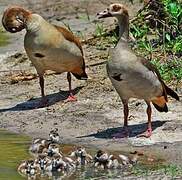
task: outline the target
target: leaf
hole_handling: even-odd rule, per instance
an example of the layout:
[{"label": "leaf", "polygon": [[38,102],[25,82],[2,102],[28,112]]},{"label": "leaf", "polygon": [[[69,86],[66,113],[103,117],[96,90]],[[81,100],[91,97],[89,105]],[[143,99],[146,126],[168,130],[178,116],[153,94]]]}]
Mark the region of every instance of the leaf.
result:
[{"label": "leaf", "polygon": [[171,40],[170,35],[171,34],[166,34],[166,38],[169,42]]},{"label": "leaf", "polygon": [[170,3],[169,6],[169,10],[172,15],[177,15],[178,13],[178,7],[176,3]]},{"label": "leaf", "polygon": [[176,42],[173,48],[173,51],[178,52],[182,51],[182,43],[180,42]]}]

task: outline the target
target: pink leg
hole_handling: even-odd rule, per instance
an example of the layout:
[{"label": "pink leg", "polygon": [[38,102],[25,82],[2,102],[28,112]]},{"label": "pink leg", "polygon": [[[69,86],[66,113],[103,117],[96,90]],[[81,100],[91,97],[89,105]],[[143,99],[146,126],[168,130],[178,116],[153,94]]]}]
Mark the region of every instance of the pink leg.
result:
[{"label": "pink leg", "polygon": [[152,129],[151,118],[151,114],[152,112],[150,102],[146,101],[147,105],[148,105],[147,109],[148,121],[148,125],[147,130],[143,133],[137,136],[138,137],[144,137],[149,138],[152,134]]},{"label": "pink leg", "polygon": [[147,128],[147,130],[143,133],[138,135],[137,137],[142,137],[149,138],[152,134],[152,128]]},{"label": "pink leg", "polygon": [[123,128],[120,132],[113,134],[113,138],[122,138],[129,137],[130,132],[128,128],[128,117],[129,111],[128,104],[128,100],[122,100],[124,107],[124,127]]},{"label": "pink leg", "polygon": [[73,95],[71,85],[71,74],[69,71],[67,74],[67,77],[69,85],[69,93],[70,93],[66,101],[66,102],[70,102],[77,101],[77,98]]},{"label": "pink leg", "polygon": [[66,101],[70,102],[75,101],[77,101],[77,99],[71,92]]}]

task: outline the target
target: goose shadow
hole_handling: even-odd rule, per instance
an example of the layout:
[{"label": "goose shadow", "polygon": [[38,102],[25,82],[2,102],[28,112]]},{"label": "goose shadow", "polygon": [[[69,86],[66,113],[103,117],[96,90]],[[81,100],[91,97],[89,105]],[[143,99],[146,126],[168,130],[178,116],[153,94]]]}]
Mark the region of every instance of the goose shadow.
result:
[{"label": "goose shadow", "polygon": [[[76,137],[79,138],[92,137],[106,139],[113,139],[113,136],[114,134],[119,132],[123,130],[123,127],[118,127],[114,128],[108,128],[108,129],[87,135]],[[140,123],[142,124],[137,124],[131,125],[129,126],[129,130],[131,131],[129,135],[129,137],[135,137],[140,134],[144,132],[145,131],[147,127],[147,123]],[[153,132],[156,128],[160,127],[168,121],[155,121],[153,123],[152,121],[152,126]]]},{"label": "goose shadow", "polygon": [[[1,112],[14,111],[23,111],[37,109],[41,108],[48,107],[57,103],[58,102],[63,101],[67,99],[69,95],[69,91],[59,91],[59,92],[47,95],[46,96],[46,97],[48,101],[46,105],[47,106],[41,106],[40,108],[39,104],[41,100],[41,97],[37,98],[32,98],[28,100],[25,102],[20,103],[14,106],[13,107],[0,109],[0,114]],[[84,86],[79,86],[81,87],[78,87],[74,89],[73,90],[73,95],[77,94],[83,87]]]}]

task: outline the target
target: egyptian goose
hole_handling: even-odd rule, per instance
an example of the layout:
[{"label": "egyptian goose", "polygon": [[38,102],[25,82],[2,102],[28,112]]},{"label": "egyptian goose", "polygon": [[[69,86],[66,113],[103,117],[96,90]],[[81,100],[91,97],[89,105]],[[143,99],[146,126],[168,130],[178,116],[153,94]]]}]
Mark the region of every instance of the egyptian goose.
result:
[{"label": "egyptian goose", "polygon": [[49,148],[49,145],[54,143],[58,143],[60,139],[60,137],[58,133],[58,129],[56,127],[55,129],[50,131],[49,135],[49,139],[44,139],[38,138],[34,139],[29,149],[29,151],[32,155],[33,152],[33,155],[38,155],[36,154],[41,153]]},{"label": "egyptian goose", "polygon": [[60,137],[58,133],[58,128],[54,128],[56,129],[51,130],[49,134],[49,139],[47,140],[49,140],[53,143],[59,143]]},{"label": "egyptian goose", "polygon": [[50,144],[47,150],[47,154],[50,158],[51,157],[56,154],[60,156],[61,157],[62,157],[62,153],[63,154],[60,149],[60,146],[57,144]]},{"label": "egyptian goose", "polygon": [[101,150],[98,150],[94,158],[94,167],[98,167],[103,169],[107,169],[111,167],[112,163],[112,160],[110,159],[109,158],[110,155],[108,153]]},{"label": "egyptian goose", "polygon": [[60,172],[66,170],[67,165],[62,159],[60,156],[55,154],[52,158],[50,162],[47,164],[46,163],[45,171],[52,172]]},{"label": "egyptian goose", "polygon": [[72,92],[71,83],[71,73],[78,79],[83,80],[87,80],[87,75],[85,71],[85,65],[82,46],[78,38],[74,36],[71,32],[64,28],[59,26],[53,25],[48,22],[42,17],[40,15],[31,13],[30,11],[18,6],[14,6],[5,10],[4,15],[3,13],[2,23],[5,29],[11,33],[15,33],[20,31],[26,28],[26,34],[24,40],[24,47],[28,56],[32,63],[34,65],[39,76],[39,81],[41,89],[42,101],[42,105],[46,105],[47,101],[44,91],[44,74],[46,70],[51,70],[60,73],[67,72],[67,79],[69,83],[69,90],[70,94],[68,98],[69,101],[73,101],[76,100]]},{"label": "egyptian goose", "polygon": [[18,167],[18,172],[22,175],[26,175],[33,176],[40,172],[40,169],[38,165],[33,159],[28,159],[30,160],[22,161],[22,162]]},{"label": "egyptian goose", "polygon": [[73,162],[74,160],[77,166],[80,165],[85,165],[91,162],[92,162],[93,159],[91,155],[87,153],[85,148],[83,147],[76,147],[76,149],[70,153],[69,158],[73,159]]},{"label": "egyptian goose", "polygon": [[125,155],[121,154],[108,154],[108,153],[101,150],[98,150],[96,154],[94,160],[94,166],[97,167],[101,167],[103,169],[111,169],[122,168],[123,166],[132,167],[132,165],[136,164],[137,161],[139,156],[138,154],[134,154],[131,158]]},{"label": "egyptian goose", "polygon": [[50,164],[51,162],[51,160],[47,155],[43,154],[39,154],[37,158],[35,160],[36,164],[38,164],[40,169],[42,170],[40,171],[45,171],[47,164]]},{"label": "egyptian goose", "polygon": [[144,99],[147,105],[148,125],[147,130],[139,136],[145,137],[149,137],[152,135],[151,114],[152,113],[150,104],[151,102],[158,111],[163,112],[167,112],[168,108],[166,104],[168,100],[167,95],[169,95],[179,101],[178,95],[163,82],[157,69],[147,59],[138,56],[132,51],[128,45],[129,33],[129,17],[127,9],[121,4],[111,4],[107,9],[102,12],[98,13],[98,18],[116,17],[118,21],[120,31],[119,32],[119,41],[115,48],[110,51],[111,60],[107,64],[106,68],[107,68],[108,75],[113,85],[120,97],[124,106],[124,127],[122,131],[113,136],[117,138],[125,137],[129,136],[128,121],[128,116],[129,112],[128,105],[128,99],[133,98]]}]

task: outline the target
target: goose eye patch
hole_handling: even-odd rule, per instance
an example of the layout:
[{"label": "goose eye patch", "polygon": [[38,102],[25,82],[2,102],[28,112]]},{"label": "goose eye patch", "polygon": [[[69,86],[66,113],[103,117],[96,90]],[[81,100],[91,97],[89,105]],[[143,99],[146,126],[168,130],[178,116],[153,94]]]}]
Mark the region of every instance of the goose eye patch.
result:
[{"label": "goose eye patch", "polygon": [[122,7],[118,5],[114,5],[112,8],[112,9],[114,12],[118,12],[121,8]]}]

